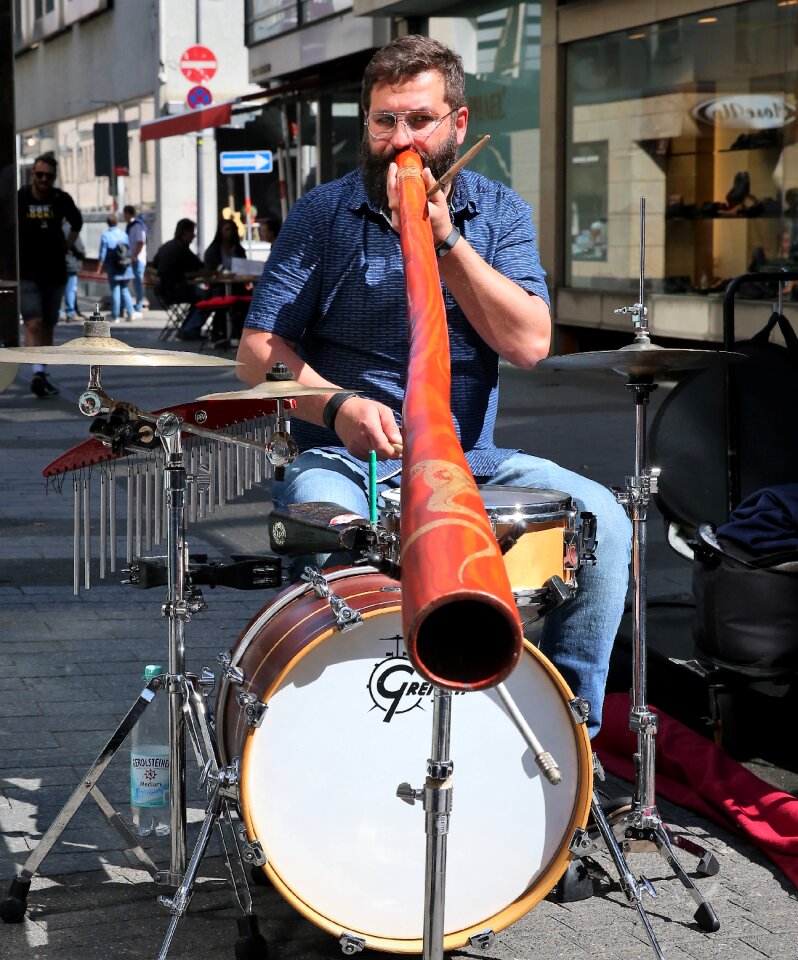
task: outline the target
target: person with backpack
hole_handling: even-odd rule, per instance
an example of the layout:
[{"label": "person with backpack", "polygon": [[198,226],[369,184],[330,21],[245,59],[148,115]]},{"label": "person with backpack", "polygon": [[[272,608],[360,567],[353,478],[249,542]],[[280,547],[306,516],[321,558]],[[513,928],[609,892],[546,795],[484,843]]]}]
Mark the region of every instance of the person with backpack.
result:
[{"label": "person with backpack", "polygon": [[142,218],[137,215],[135,207],[131,205],[125,205],[123,211],[123,215],[126,222],[126,230],[132,258],[134,305],[133,320],[142,319],[143,313],[143,297],[144,277],[147,261],[147,228]]},{"label": "person with backpack", "polygon": [[133,276],[132,259],[127,233],[119,226],[118,216],[112,213],[106,219],[108,228],[101,237],[97,271],[99,275],[104,268],[107,275],[111,292],[112,306],[112,314],[114,322],[120,322],[122,318],[121,307],[123,307],[128,320],[133,319],[134,309],[128,285]]}]

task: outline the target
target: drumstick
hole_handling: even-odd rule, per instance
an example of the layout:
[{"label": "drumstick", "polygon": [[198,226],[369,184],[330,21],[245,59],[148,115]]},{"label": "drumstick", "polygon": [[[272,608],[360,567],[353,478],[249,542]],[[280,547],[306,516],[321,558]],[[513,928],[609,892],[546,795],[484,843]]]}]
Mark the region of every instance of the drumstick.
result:
[{"label": "drumstick", "polygon": [[484,146],[490,139],[490,135],[486,135],[471,148],[447,170],[435,184],[427,190],[427,198],[431,197],[436,191],[445,187],[455,176]]}]

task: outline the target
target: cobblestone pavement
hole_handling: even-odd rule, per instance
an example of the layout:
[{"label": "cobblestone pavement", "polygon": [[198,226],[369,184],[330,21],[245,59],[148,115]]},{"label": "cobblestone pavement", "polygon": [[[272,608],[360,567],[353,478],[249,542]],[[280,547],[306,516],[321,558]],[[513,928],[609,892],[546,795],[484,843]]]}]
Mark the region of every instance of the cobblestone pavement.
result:
[{"label": "cobblestone pavement", "polygon": [[[165,658],[167,634],[159,590],[135,591],[110,578],[72,597],[72,495],[43,489],[41,467],[89,434],[75,404],[88,371],[62,365],[51,370],[61,396],[41,401],[30,394],[26,368],[0,397],[0,439],[4,496],[0,504],[0,600],[2,607],[0,698],[0,876],[4,885],[18,870],[141,688],[141,666]],[[28,917],[22,924],[0,924],[0,956],[6,960],[82,960],[156,957],[169,920],[166,910],[155,902],[159,891],[136,865],[91,799],[86,801],[44,863],[30,893]],[[633,873],[649,877],[657,896],[644,900],[652,926],[667,960],[792,960],[796,955],[798,920],[793,887],[767,859],[747,842],[689,812],[663,801],[660,808],[675,832],[685,832],[718,856],[720,873],[697,881],[722,922],[719,933],[705,934],[692,917],[696,906],[660,857],[645,853],[629,858]],[[519,427],[535,432],[538,450],[607,483],[618,483],[629,470],[631,413],[623,390],[614,380],[588,376],[576,384],[549,374],[532,379],[509,371],[499,432],[503,442],[521,443]],[[602,854],[594,862],[595,897],[566,905],[547,898],[498,934],[486,951],[469,945],[453,952],[456,957],[549,960],[578,956],[630,960],[654,956],[635,910],[628,905],[611,862]],[[105,367],[102,376],[108,393],[150,409],[238,386],[231,369]],[[187,626],[187,666],[194,672],[228,649],[271,594],[220,588],[205,593],[210,608]],[[169,956],[196,958],[233,956],[237,919],[228,887],[204,880],[178,930]],[[190,550],[217,558],[266,550],[264,518],[269,506],[267,491],[253,491],[188,531]],[[273,958],[331,958],[340,952],[335,939],[304,918],[270,886],[254,886],[254,905]],[[651,583],[660,590],[686,589],[690,573],[652,536]],[[124,814],[128,797],[127,760],[123,749],[100,781],[104,793]],[[161,346],[154,338],[165,318],[157,314],[113,332],[132,343]],[[204,813],[193,763],[189,766],[191,839]],[[794,790],[790,770],[760,764],[756,772]],[[204,863],[204,876],[223,876],[223,862],[215,847]],[[159,865],[166,865],[169,850],[158,840],[149,849]],[[606,789],[615,794],[629,793],[629,785],[611,779]],[[78,326],[58,327],[61,340],[80,335]],[[695,876],[696,860],[685,852],[682,863]],[[353,757],[349,776],[358,776],[363,758]],[[475,875],[486,865],[474,857]]]}]

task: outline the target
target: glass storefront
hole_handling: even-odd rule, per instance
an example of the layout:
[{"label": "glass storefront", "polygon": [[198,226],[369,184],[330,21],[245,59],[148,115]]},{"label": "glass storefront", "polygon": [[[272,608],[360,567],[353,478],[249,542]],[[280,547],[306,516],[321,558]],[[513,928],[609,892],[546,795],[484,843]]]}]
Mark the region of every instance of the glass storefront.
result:
[{"label": "glass storefront", "polygon": [[[639,278],[640,197],[646,197],[647,274],[653,292],[680,294],[719,294],[731,278],[746,272],[798,266],[798,124],[795,119],[798,81],[798,4],[765,0],[752,1],[573,43],[567,49],[567,96],[565,285],[573,288],[634,291]],[[765,287],[761,296],[772,296],[772,287]]]},{"label": "glass storefront", "polygon": [[522,3],[513,5],[490,3],[464,3],[457,6],[457,16],[428,19],[428,35],[450,46],[461,54],[466,72],[466,93],[469,109],[469,129],[463,152],[488,133],[491,140],[469,164],[469,168],[502,182],[514,189],[536,209],[539,192],[540,29],[541,3]]}]

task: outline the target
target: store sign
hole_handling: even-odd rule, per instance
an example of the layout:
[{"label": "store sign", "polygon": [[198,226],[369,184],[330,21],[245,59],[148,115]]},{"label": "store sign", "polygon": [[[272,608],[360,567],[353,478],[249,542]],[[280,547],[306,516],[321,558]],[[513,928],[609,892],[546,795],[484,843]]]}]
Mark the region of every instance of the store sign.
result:
[{"label": "store sign", "polygon": [[693,110],[693,116],[706,123],[737,129],[752,129],[761,130],[781,127],[795,120],[796,106],[780,95],[756,94],[741,94],[717,98],[699,103]]}]

